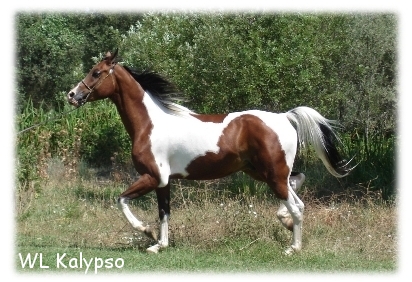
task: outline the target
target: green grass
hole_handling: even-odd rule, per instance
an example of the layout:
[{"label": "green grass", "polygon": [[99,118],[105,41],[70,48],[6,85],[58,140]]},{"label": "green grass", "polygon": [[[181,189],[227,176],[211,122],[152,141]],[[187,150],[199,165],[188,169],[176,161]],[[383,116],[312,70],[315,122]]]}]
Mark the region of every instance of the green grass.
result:
[{"label": "green grass", "polygon": [[[172,216],[170,222],[170,246],[156,255],[147,254],[145,249],[154,243],[133,230],[115,205],[117,195],[126,188],[126,184],[111,181],[79,180],[51,181],[39,183],[40,190],[16,190],[22,193],[16,202],[16,230],[15,265],[18,273],[85,273],[85,268],[64,269],[56,267],[56,254],[66,253],[66,266],[70,258],[79,258],[80,251],[87,260],[94,258],[120,258],[125,262],[122,268],[98,269],[97,273],[171,273],[289,273],[394,273],[397,269],[397,221],[395,205],[375,200],[372,193],[360,198],[345,198],[322,200],[309,193],[309,187],[304,187],[301,197],[306,204],[305,208],[302,252],[289,257],[282,254],[291,242],[291,233],[282,227],[275,215],[279,202],[268,194],[253,195],[249,193],[237,194],[229,191],[230,179],[206,182],[191,182],[179,181],[174,184],[172,200]],[[131,211],[145,222],[153,226],[158,225],[156,200],[153,193],[132,203]],[[27,254],[43,253],[43,265],[48,265],[49,269],[41,269],[38,264],[33,268],[22,268],[19,253],[25,258]],[[89,269],[87,273],[94,273],[94,269]]]}]

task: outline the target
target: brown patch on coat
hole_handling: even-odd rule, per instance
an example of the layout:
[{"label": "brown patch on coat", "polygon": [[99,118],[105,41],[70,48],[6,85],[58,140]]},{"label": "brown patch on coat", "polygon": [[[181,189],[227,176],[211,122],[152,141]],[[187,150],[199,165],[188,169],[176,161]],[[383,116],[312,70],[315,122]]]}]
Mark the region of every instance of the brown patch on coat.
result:
[{"label": "brown patch on coat", "polygon": [[222,123],[225,118],[226,118],[227,114],[216,114],[212,115],[196,114],[190,114],[194,117],[204,122],[221,123]]},{"label": "brown patch on coat", "polygon": [[220,149],[218,153],[210,152],[193,160],[186,169],[189,174],[186,179],[199,180],[214,179],[224,177],[240,170],[245,172],[255,179],[266,182],[279,199],[286,200],[288,196],[287,182],[290,170],[286,163],[285,154],[281,147],[277,134],[260,119],[252,114],[246,114],[233,119],[223,131],[217,145]]}]

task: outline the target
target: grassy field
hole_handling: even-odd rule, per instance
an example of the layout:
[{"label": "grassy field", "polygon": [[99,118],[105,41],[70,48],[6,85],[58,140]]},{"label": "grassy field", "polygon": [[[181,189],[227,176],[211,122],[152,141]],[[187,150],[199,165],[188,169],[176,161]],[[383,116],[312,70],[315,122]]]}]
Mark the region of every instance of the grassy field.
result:
[{"label": "grassy field", "polygon": [[[100,180],[92,175],[85,179],[67,179],[52,173],[52,178],[25,190],[16,191],[16,235],[15,264],[17,273],[137,273],[291,273],[395,273],[397,269],[397,217],[395,205],[378,201],[371,192],[360,197],[348,194],[343,197],[338,195],[327,198],[316,197],[305,184],[300,195],[305,203],[302,252],[289,258],[281,253],[290,243],[292,234],[281,226],[276,217],[279,202],[267,193],[263,185],[246,179],[240,175],[215,181],[191,182],[179,181],[174,183],[172,199],[172,214],[170,222],[170,247],[157,255],[149,255],[144,251],[153,242],[134,231],[116,206],[116,198],[127,186],[128,181]],[[131,210],[146,223],[154,226],[158,225],[156,200],[153,193],[132,203]],[[240,193],[232,193],[233,189],[225,189],[234,184],[242,186]],[[27,259],[30,253],[32,268]]]}]

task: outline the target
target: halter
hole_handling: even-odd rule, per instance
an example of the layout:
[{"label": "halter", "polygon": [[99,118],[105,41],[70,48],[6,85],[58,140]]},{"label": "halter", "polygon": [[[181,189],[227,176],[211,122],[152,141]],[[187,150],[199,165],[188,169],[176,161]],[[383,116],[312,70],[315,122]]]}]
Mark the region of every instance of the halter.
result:
[{"label": "halter", "polygon": [[[88,98],[93,91],[99,86],[100,86],[105,79],[110,75],[112,74],[116,65],[114,62],[110,69],[108,74],[103,78],[98,81],[93,87],[89,87],[84,81],[85,80],[81,80],[81,82],[89,91],[89,92],[84,99],[83,97],[79,102],[79,104],[80,106],[86,103]],[[112,77],[113,86],[115,87],[115,84],[113,76]]]}]

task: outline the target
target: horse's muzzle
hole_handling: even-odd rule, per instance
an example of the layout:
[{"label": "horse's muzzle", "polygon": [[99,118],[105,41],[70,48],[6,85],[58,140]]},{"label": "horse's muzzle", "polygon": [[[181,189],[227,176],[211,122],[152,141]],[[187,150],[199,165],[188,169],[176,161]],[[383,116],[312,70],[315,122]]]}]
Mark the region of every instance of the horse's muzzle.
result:
[{"label": "horse's muzzle", "polygon": [[67,95],[67,100],[71,106],[72,105],[75,106],[77,108],[84,104],[85,102],[85,100],[81,94],[77,94],[77,95],[72,91],[70,91]]}]

